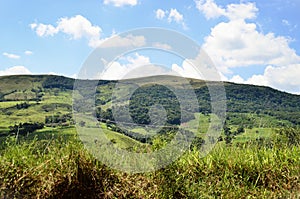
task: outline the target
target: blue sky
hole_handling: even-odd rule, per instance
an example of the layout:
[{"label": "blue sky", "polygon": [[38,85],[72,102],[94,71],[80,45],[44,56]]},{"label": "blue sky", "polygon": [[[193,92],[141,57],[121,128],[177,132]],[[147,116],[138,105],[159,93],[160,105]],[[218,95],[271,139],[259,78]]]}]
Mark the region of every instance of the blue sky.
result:
[{"label": "blue sky", "polygon": [[[214,0],[97,0],[45,0],[41,1],[33,0],[24,1],[18,0],[0,0],[0,75],[23,74],[58,74],[75,77],[84,62],[89,55],[101,42],[115,34],[137,28],[150,27],[156,27],[165,28],[177,31],[196,41],[207,53],[215,64],[223,80],[236,82],[270,86],[277,89],[300,94],[300,35],[299,12],[300,0],[262,0],[258,1]],[[149,52],[138,52],[128,56],[127,64],[122,63],[120,67],[128,67],[135,64],[146,64],[154,60]],[[160,62],[171,67],[175,64],[184,69],[184,60],[174,59],[176,63],[172,63],[169,58]],[[189,71],[183,71],[184,75],[189,77]]]}]

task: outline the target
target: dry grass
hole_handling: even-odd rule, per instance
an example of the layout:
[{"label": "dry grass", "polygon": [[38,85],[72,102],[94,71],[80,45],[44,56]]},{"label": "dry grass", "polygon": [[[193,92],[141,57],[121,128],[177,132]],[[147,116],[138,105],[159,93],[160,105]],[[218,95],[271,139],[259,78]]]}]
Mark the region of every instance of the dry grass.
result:
[{"label": "dry grass", "polygon": [[152,173],[138,174],[127,174],[110,169],[96,160],[84,150],[83,146],[74,138],[69,140],[59,139],[44,142],[36,140],[30,141],[22,141],[18,144],[11,138],[5,142],[5,149],[1,151],[0,162],[0,197],[17,198],[200,198],[213,198],[217,197],[226,198],[280,198],[299,198],[300,182],[300,147],[283,145],[271,148],[259,147],[252,145],[242,147],[230,146],[217,146],[206,158],[199,158],[199,151],[189,151],[177,161],[165,168]]}]

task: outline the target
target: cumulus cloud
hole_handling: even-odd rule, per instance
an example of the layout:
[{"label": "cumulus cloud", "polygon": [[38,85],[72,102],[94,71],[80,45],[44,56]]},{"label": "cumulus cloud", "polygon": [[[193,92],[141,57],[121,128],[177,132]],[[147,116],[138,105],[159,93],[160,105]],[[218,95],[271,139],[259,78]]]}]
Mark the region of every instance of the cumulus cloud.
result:
[{"label": "cumulus cloud", "polygon": [[171,9],[169,13],[168,20],[170,22],[175,21],[177,23],[182,23],[183,21],[183,15],[180,13],[175,9]]},{"label": "cumulus cloud", "polygon": [[176,74],[185,77],[194,78],[198,79],[214,81],[220,81],[224,79],[224,77],[220,73],[215,67],[213,63],[207,55],[203,50],[200,50],[198,54],[195,58],[191,59],[186,59],[183,61],[181,66],[177,65],[178,64],[173,64],[171,68]]},{"label": "cumulus cloud", "polygon": [[184,27],[182,28],[186,28],[186,26],[184,22],[184,18],[183,14],[182,14],[176,9],[171,8],[173,9],[167,10],[158,9],[155,11],[156,17],[157,19],[162,20],[165,18],[166,18],[169,23],[176,22],[174,23],[180,24]]},{"label": "cumulus cloud", "polygon": [[[84,17],[80,15],[75,16],[70,18],[65,17],[58,20],[56,26],[47,25],[40,23],[39,24],[35,23],[30,25],[32,29],[36,32],[37,35],[41,37],[48,36],[52,36],[61,32],[71,37],[69,39],[77,40],[85,37],[88,41],[88,45],[93,48],[102,47],[116,47],[133,46],[138,47],[144,45],[146,41],[145,40],[144,36],[128,35],[125,37],[120,37],[114,33],[109,37],[105,38],[101,38],[102,29],[98,26],[92,24],[89,20]],[[50,29],[44,27],[51,27]],[[52,26],[54,29],[52,31]],[[109,40],[109,42],[105,41]]]},{"label": "cumulus cloud", "polygon": [[155,13],[156,13],[156,18],[159,19],[163,19],[164,18],[166,13],[165,12],[165,11],[161,9],[157,9]]},{"label": "cumulus cloud", "polygon": [[199,11],[203,12],[203,13],[207,19],[217,18],[225,14],[225,9],[221,8],[212,0],[197,0],[196,2],[195,0],[196,6],[196,7]]},{"label": "cumulus cloud", "polygon": [[289,92],[291,93],[300,94],[300,64],[294,64],[290,65],[281,67],[277,67],[270,65],[266,67],[263,74],[258,75],[254,75],[248,79],[244,79],[238,75],[233,76],[231,79],[227,79],[227,81],[232,81],[230,82],[249,84],[272,87],[280,90]]},{"label": "cumulus cloud", "polygon": [[128,5],[130,6],[134,6],[137,5],[138,1],[136,0],[104,0],[104,4],[106,5],[111,4],[116,7],[120,7]]},{"label": "cumulus cloud", "polygon": [[255,4],[256,3],[243,3],[239,4],[231,4],[227,5],[226,12],[225,11],[225,16],[229,18],[231,20],[248,19],[252,19],[256,18],[256,15],[258,11],[258,9]]},{"label": "cumulus cloud", "polygon": [[36,34],[41,37],[50,36],[52,36],[58,33],[59,31],[60,30],[52,25],[50,25],[33,23],[31,24],[30,25],[31,29],[35,30]]},{"label": "cumulus cloud", "polygon": [[219,68],[224,72],[230,68],[235,67],[244,67],[254,65],[275,65],[279,66],[296,63],[299,63],[300,59],[295,50],[290,48],[289,45],[290,39],[281,36],[277,36],[273,33],[264,34],[257,31],[257,26],[253,23],[247,23],[242,20],[238,21],[230,21],[226,23],[224,22],[218,24],[212,29],[210,34],[205,40],[203,47],[214,61]]},{"label": "cumulus cloud", "polygon": [[58,20],[56,26],[39,23],[40,24],[34,23],[30,24],[31,29],[35,31],[37,35],[41,37],[50,36],[54,36],[54,35],[59,33],[60,32],[64,33],[70,36],[70,39],[75,39],[73,40],[84,38],[88,39],[89,43],[89,46],[94,47],[99,43],[100,38],[102,30],[99,26],[94,26],[89,20],[84,17],[80,15],[76,15],[76,16],[69,18],[65,17]]},{"label": "cumulus cloud", "polygon": [[198,72],[188,61],[189,60],[184,60],[182,64],[182,66],[180,66],[176,64],[172,64],[172,71],[173,71],[177,74],[183,77],[186,77],[198,79],[204,79],[204,77],[199,73]]},{"label": "cumulus cloud", "polygon": [[137,73],[131,74],[127,74],[130,73],[139,67],[147,65],[150,65],[150,58],[146,56],[141,55],[137,53],[136,53],[132,56],[123,57],[123,62],[127,62],[128,63],[121,64],[120,62],[116,61],[112,62],[103,73],[98,76],[102,79],[113,80],[122,79],[125,75],[127,78],[132,77],[140,77],[145,76],[145,73],[135,74]]},{"label": "cumulus cloud", "polygon": [[[231,68],[238,67],[248,67],[260,65],[265,69],[264,74],[254,74],[251,78],[244,80],[240,75],[236,74],[230,79],[223,78],[223,79],[239,83],[246,83],[260,85],[270,86],[281,90],[285,90],[291,92],[299,91],[300,83],[296,77],[300,75],[299,71],[300,57],[290,46],[291,39],[287,37],[277,35],[271,32],[265,33],[259,31],[256,24],[250,21],[256,18],[258,10],[254,3],[250,3],[230,4],[224,7],[219,6],[212,0],[196,0],[195,2],[198,9],[207,19],[211,19],[223,16],[226,20],[217,24],[211,29],[211,33],[206,38],[202,47],[208,54],[225,77],[232,72]],[[288,21],[282,21],[283,24],[287,25]]]},{"label": "cumulus cloud", "polygon": [[19,59],[20,57],[20,56],[15,54],[4,52],[2,55],[8,58],[13,59]]},{"label": "cumulus cloud", "polygon": [[254,3],[247,2],[249,3],[231,4],[227,5],[225,9],[215,3],[214,0],[195,0],[196,6],[197,9],[204,14],[207,19],[211,19],[216,18],[222,16],[226,17],[231,20],[242,19],[252,19],[256,17],[256,13],[259,11]]},{"label": "cumulus cloud", "polygon": [[31,51],[27,50],[23,53],[26,55],[32,55],[34,53]]},{"label": "cumulus cloud", "polygon": [[31,74],[31,73],[26,67],[22,66],[13,66],[15,67],[8,68],[4,70],[0,70],[0,76],[16,75],[27,74]]}]

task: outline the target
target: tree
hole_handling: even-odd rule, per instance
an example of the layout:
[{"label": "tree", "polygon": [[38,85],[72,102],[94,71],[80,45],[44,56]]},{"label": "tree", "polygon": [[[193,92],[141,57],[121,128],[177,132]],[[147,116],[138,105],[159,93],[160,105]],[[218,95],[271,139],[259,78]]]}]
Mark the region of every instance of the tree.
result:
[{"label": "tree", "polygon": [[232,133],[230,127],[229,127],[225,125],[223,129],[224,131],[225,136],[230,136]]},{"label": "tree", "polygon": [[243,126],[239,126],[236,131],[236,135],[240,134],[245,132],[245,130]]},{"label": "tree", "polygon": [[16,134],[18,133],[20,135],[25,135],[29,133],[31,133],[39,129],[40,129],[44,128],[44,124],[42,123],[34,122],[36,123],[29,123],[25,122],[27,123],[19,123],[18,125],[16,124],[13,126],[11,126],[9,127],[10,131],[8,132]]}]

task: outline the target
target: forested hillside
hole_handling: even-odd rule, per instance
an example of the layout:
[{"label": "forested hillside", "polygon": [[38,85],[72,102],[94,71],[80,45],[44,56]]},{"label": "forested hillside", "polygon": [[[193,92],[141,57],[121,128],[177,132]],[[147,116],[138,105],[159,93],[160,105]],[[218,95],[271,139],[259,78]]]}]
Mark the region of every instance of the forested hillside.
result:
[{"label": "forested hillside", "polygon": [[[26,109],[30,110],[34,107],[46,113],[50,111],[59,112],[61,108],[64,112],[71,111],[72,97],[72,92],[74,79],[60,76],[46,75],[29,76],[14,76],[0,77],[0,102],[6,102],[6,105],[0,107],[1,113],[14,116],[13,112],[22,109]],[[300,96],[278,91],[271,88],[251,85],[237,84],[225,82],[227,111],[229,116],[233,113],[249,113],[259,115],[267,115],[278,119],[287,121],[291,124],[295,125],[300,124]],[[144,109],[155,103],[162,103],[171,115],[175,116],[169,118],[169,123],[179,123],[179,105],[175,95],[165,87],[161,85],[144,86],[136,90],[133,94],[130,106],[132,110],[132,116],[135,122],[145,123],[149,122],[148,116],[143,114],[148,113]],[[198,111],[204,114],[208,114],[211,112],[210,95],[207,87],[204,81],[193,79],[189,79],[190,83],[193,87],[197,96],[199,103],[199,110],[192,110],[186,107],[185,115],[187,116],[186,120],[192,119],[193,115],[188,114]],[[109,106],[116,81],[99,80],[96,92],[96,97],[95,102],[98,107],[106,110]],[[163,76],[159,78],[169,78]],[[19,112],[19,116],[23,115]],[[136,113],[140,114],[138,117]]]},{"label": "forested hillside", "polygon": [[[178,77],[165,76],[126,80],[120,82],[103,80],[99,81],[81,80],[76,83],[84,88],[84,83],[95,86],[94,90],[85,89],[73,91],[74,79],[50,75],[0,77],[0,198],[75,198],[79,196],[90,198],[197,198],[201,195],[205,198],[245,198],[251,196],[258,198],[298,198],[300,187],[300,161],[299,157],[300,133],[300,96],[282,92],[270,88],[224,82],[226,97],[226,120],[221,133],[215,141],[216,145],[208,155],[201,159],[201,147],[206,143],[205,136],[212,119],[209,89],[206,85],[217,86],[221,82],[209,82],[193,79],[187,79],[193,88],[198,104],[194,104],[186,90],[182,89]],[[164,168],[145,174],[129,174],[110,168],[89,153],[78,138],[78,133],[75,124],[92,132],[100,126],[109,142],[105,143],[97,139],[92,142],[106,148],[111,146],[134,153],[149,153],[157,151],[168,144],[179,130],[187,137],[193,134],[194,138],[182,157]],[[88,116],[94,116],[99,120],[85,120],[75,121],[73,113],[79,113],[82,108]],[[186,102],[182,107],[171,87],[176,88],[178,93],[185,96]],[[118,115],[118,121],[128,125],[126,129],[117,125],[114,116]],[[154,83],[137,87],[136,83],[150,80]],[[154,80],[171,83],[170,87],[165,86]],[[135,89],[130,97],[124,91]],[[165,114],[165,122],[156,116]],[[158,127],[159,131],[152,131],[151,126]],[[91,104],[95,105],[96,109],[91,109]],[[125,99],[129,99],[129,103],[125,103]],[[152,107],[158,106],[158,110]],[[155,168],[155,164],[149,166]],[[165,111],[160,112],[163,107]]]}]

